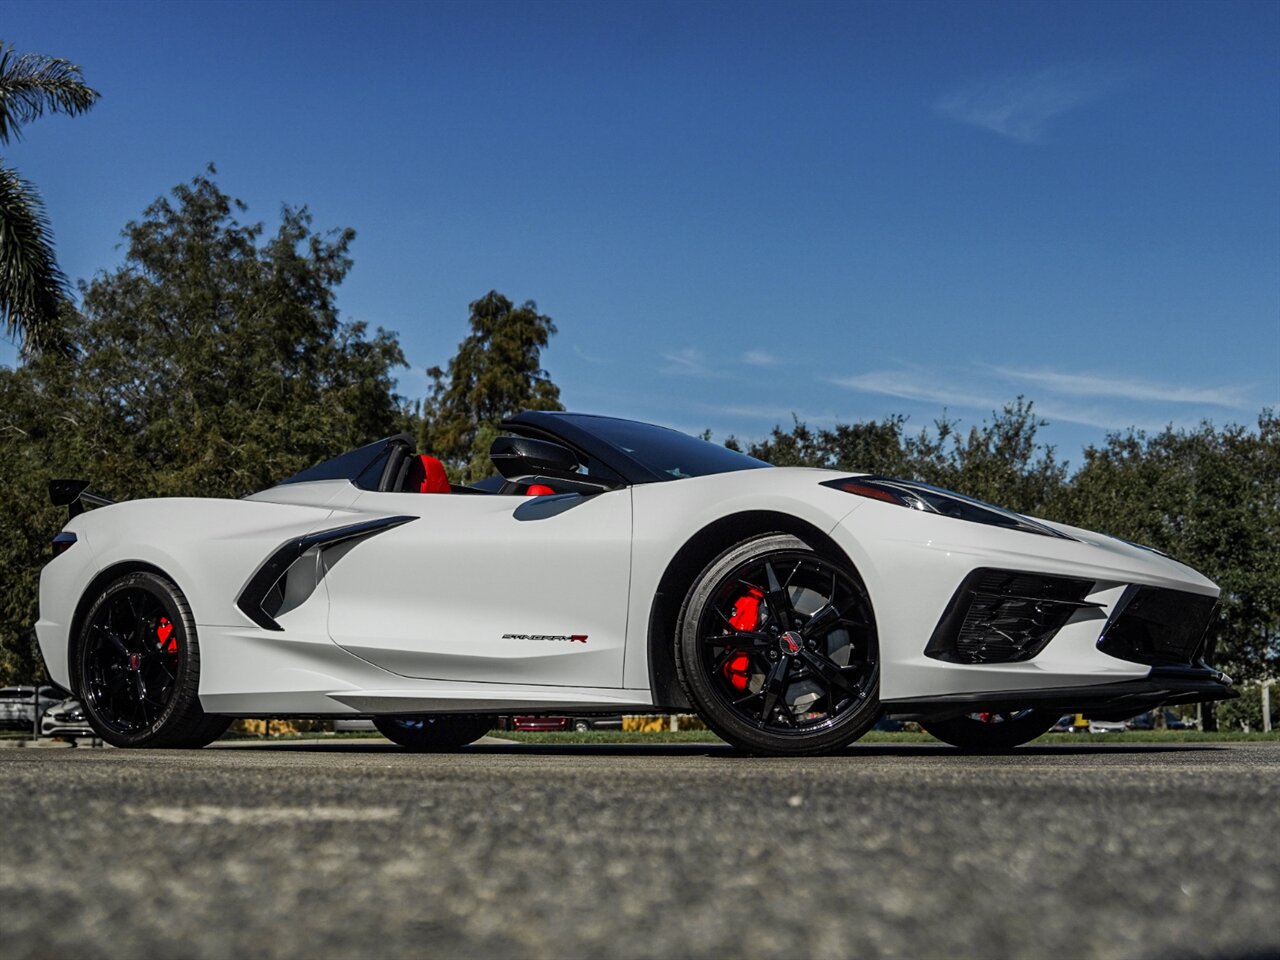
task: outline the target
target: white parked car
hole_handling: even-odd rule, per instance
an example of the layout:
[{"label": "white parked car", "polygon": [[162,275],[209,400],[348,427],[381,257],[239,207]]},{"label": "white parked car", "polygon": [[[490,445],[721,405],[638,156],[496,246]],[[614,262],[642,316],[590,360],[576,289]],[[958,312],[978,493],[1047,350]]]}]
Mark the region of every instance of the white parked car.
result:
[{"label": "white parked car", "polygon": [[52,679],[79,695],[92,728],[118,746],[192,747],[210,742],[237,716],[370,717],[391,740],[415,748],[455,747],[483,736],[498,715],[697,712],[714,732],[746,751],[808,755],[841,749],[887,714],[917,721],[932,734],[966,749],[1002,749],[1035,739],[1065,712],[1127,716],[1160,704],[1230,698],[1230,680],[1201,660],[1219,589],[1199,573],[1155,551],[1087,531],[1027,517],[917,482],[827,470],[778,467],[662,427],[605,417],[530,411],[508,420],[490,452],[499,476],[470,488],[449,483],[440,464],[400,435],[353,450],[241,500],[183,498],[104,503],[80,481],[54,481],[50,494],[73,513],[41,578],[39,640]]},{"label": "white parked car", "polygon": [[60,699],[61,695],[53,687],[47,686],[36,687],[32,686],[13,686],[0,688],[0,728],[29,731],[34,729],[37,715],[41,715]]},{"label": "white parked car", "polygon": [[1098,720],[1090,719],[1088,727],[1090,733],[1095,734],[1120,733],[1126,732],[1129,728],[1127,723],[1123,721],[1116,721]]},{"label": "white parked car", "polygon": [[45,737],[66,737],[70,738],[87,737],[95,737],[96,733],[90,726],[81,702],[73,698],[56,703],[46,711],[41,721],[41,735]]}]

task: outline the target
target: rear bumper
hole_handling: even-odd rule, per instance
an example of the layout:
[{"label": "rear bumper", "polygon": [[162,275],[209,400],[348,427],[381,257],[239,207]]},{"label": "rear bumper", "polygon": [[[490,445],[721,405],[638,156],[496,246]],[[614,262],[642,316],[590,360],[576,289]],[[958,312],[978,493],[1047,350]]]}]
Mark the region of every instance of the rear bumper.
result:
[{"label": "rear bumper", "polygon": [[904,720],[938,720],[975,712],[1009,712],[1032,708],[1063,713],[1078,712],[1099,720],[1122,720],[1164,705],[1233,699],[1239,695],[1230,685],[1230,678],[1208,666],[1154,666],[1146,677],[1085,686],[967,693],[941,697],[899,699],[884,702],[886,714]]}]

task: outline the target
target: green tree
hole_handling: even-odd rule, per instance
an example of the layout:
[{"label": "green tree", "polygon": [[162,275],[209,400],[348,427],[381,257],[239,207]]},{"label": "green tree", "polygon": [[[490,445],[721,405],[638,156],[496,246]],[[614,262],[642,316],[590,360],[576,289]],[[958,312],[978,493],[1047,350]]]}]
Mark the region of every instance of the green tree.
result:
[{"label": "green tree", "polygon": [[[1216,711],[1219,728],[1233,731],[1248,730],[1255,732],[1262,731],[1264,727],[1262,712],[1262,686],[1258,683],[1239,684],[1238,688],[1240,695],[1238,699],[1223,702],[1219,704]],[[1273,685],[1269,699],[1271,724],[1273,730],[1280,729],[1280,694]]]},{"label": "green tree", "polygon": [[[8,335],[21,337],[25,347],[37,349],[64,344],[58,325],[60,303],[67,294],[66,280],[56,262],[50,226],[42,201],[34,186],[10,167],[0,163],[0,315]],[[65,60],[34,53],[17,55],[0,41],[0,146],[20,138],[23,126],[47,112],[76,115],[87,111],[100,95],[84,83],[78,66]]]},{"label": "green tree", "polygon": [[1017,511],[1043,517],[1058,497],[1067,477],[1066,465],[1057,461],[1055,448],[1042,442],[1038,435],[1047,422],[1034,413],[1034,403],[1019,397],[965,434],[958,432],[955,422],[944,417],[935,423],[934,431],[924,430],[917,436],[906,441],[904,451],[908,470],[915,478]]},{"label": "green tree", "polygon": [[[776,425],[767,439],[748,445],[747,453],[778,466],[806,466],[886,475],[922,480],[1013,509],[1039,515],[1056,500],[1067,476],[1065,465],[1057,461],[1054,448],[1039,441],[1038,432],[1047,422],[1035,415],[1033,404],[1021,397],[966,434],[958,432],[956,423],[945,416],[913,437],[906,434],[906,417],[892,415],[884,420],[837,424],[832,428],[813,429],[794,417],[790,431]],[[732,436],[726,443],[739,445]]]},{"label": "green tree", "polygon": [[421,447],[444,461],[455,478],[467,482],[489,474],[488,447],[503,419],[523,409],[560,410],[559,389],[541,366],[541,353],[557,330],[551,317],[538,313],[536,303],[527,300],[520,308],[495,290],[470,304],[470,333],[460,344],[446,371],[438,366],[426,370],[432,386],[423,408]]},{"label": "green tree", "polygon": [[120,268],[81,285],[83,312],[64,306],[61,322],[74,348],[70,355],[52,352],[29,356],[17,370],[0,370],[0,481],[7,494],[0,506],[0,567],[9,573],[0,603],[0,680],[31,676],[36,664],[24,637],[36,614],[35,586],[40,567],[48,558],[48,541],[66,517],[46,504],[46,482],[54,476],[81,476],[113,496],[242,496],[350,447],[412,426],[393,388],[393,371],[404,362],[396,337],[381,330],[370,336],[364,324],[340,319],[333,293],[350,268],[351,230],[317,234],[305,209],[284,208],[274,233],[236,220],[243,206],[220,191],[209,176],[201,176],[154,203],[124,231],[128,251]]},{"label": "green tree", "polygon": [[786,432],[779,426],[774,427],[769,437],[748,447],[746,453],[778,466],[803,466],[900,476],[905,472],[906,460],[903,447],[903,434],[906,418],[892,415],[883,421],[867,421],[849,424],[840,422],[830,429],[813,429],[793,416],[793,428]]}]

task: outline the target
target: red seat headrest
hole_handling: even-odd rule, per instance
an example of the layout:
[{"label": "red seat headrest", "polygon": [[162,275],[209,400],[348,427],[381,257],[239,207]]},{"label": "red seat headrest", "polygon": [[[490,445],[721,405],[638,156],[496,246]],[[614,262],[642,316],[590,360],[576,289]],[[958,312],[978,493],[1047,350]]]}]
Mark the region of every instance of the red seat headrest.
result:
[{"label": "red seat headrest", "polygon": [[531,484],[524,493],[528,496],[542,496],[555,494],[556,491],[551,487],[543,484]]},{"label": "red seat headrest", "polygon": [[451,489],[445,468],[438,459],[427,455],[420,455],[410,462],[406,488],[410,492],[433,493],[449,493]]}]

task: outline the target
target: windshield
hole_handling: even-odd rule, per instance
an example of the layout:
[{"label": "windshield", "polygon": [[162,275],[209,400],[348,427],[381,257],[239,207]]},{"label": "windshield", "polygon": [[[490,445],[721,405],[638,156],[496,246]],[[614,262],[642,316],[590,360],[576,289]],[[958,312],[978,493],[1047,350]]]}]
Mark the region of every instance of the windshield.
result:
[{"label": "windshield", "polygon": [[567,414],[560,416],[621,450],[663,479],[677,479],[768,467],[767,463],[719,445],[666,428],[638,422],[606,417]]}]

